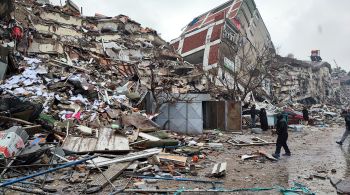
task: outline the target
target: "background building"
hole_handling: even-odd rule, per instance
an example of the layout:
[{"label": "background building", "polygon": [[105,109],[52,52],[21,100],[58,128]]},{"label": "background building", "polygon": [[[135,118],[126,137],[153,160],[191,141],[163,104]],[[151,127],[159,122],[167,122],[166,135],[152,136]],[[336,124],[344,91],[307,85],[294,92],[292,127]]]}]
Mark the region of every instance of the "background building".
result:
[{"label": "background building", "polygon": [[171,44],[184,58],[187,61],[194,64],[202,64],[204,69],[207,70],[218,67],[220,59],[220,46],[224,38],[230,39],[235,44],[242,42],[242,38],[257,49],[261,49],[265,47],[273,48],[273,46],[270,35],[253,0],[231,0],[195,18],[189,23],[180,37],[172,41]]}]

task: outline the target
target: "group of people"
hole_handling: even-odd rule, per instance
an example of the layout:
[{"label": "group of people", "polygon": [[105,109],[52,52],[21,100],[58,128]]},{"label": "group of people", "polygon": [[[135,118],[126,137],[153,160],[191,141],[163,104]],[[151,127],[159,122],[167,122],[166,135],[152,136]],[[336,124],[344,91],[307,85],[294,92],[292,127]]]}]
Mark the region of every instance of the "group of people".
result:
[{"label": "group of people", "polygon": [[[259,114],[260,121],[261,125],[261,129],[264,131],[267,131],[268,129],[268,122],[266,110],[265,108],[261,108]],[[253,105],[250,110],[251,117],[252,121],[252,127],[255,128],[256,126],[256,120],[257,112],[256,107],[257,106]]]},{"label": "group of people", "polygon": [[[277,136],[276,148],[275,153],[271,155],[277,159],[280,158],[280,155],[282,147],[284,148],[285,152],[284,156],[291,156],[291,152],[287,144],[288,136],[288,124],[286,118],[282,115],[284,114],[278,114],[277,117],[276,130],[278,137]],[[347,137],[349,136],[350,132],[350,108],[349,108],[341,114],[344,118],[345,120],[346,128],[340,141],[336,141],[337,144],[342,145]],[[261,128],[263,131],[267,131],[269,126],[268,125],[267,115],[266,110],[262,108],[259,113],[260,122],[261,124]],[[251,117],[252,121],[252,127],[254,128],[256,125],[256,120],[257,112],[256,107],[257,106],[253,105],[250,110]],[[308,110],[305,106],[302,111],[304,121],[307,122],[309,121],[309,114]]]}]

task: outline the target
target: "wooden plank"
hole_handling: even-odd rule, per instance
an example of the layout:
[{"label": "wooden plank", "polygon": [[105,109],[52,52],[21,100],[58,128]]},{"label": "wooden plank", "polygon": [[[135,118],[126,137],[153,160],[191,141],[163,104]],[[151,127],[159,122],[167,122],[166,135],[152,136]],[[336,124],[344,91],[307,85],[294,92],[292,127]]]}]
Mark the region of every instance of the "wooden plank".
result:
[{"label": "wooden plank", "polygon": [[79,137],[68,136],[65,140],[62,147],[64,149],[72,151],[79,151],[79,147],[81,142],[81,138]]},{"label": "wooden plank", "polygon": [[240,144],[236,144],[229,141],[227,142],[234,146],[261,146],[268,145],[277,144],[274,142],[260,143],[254,143]]},{"label": "wooden plank", "polygon": [[97,140],[94,138],[80,138],[81,140],[78,152],[93,151],[95,150],[95,147],[97,143]]},{"label": "wooden plank", "polygon": [[160,161],[170,162],[174,162],[172,163],[182,166],[186,166],[187,158],[187,157],[176,155],[167,154],[161,153],[163,154],[159,154],[158,157]]},{"label": "wooden plank", "polygon": [[[119,177],[124,170],[130,166],[131,162],[121,162],[123,163],[118,163],[110,165],[109,168],[102,173],[100,173],[94,177],[93,181],[92,181],[88,184],[91,186],[101,186],[102,188],[108,185],[110,180],[112,182]],[[108,179],[108,181],[105,177],[105,175]],[[103,175],[104,173],[104,176]]]},{"label": "wooden plank", "polygon": [[142,132],[139,132],[139,136],[143,138],[144,139],[146,139],[152,141],[159,141],[160,139],[159,138]]},{"label": "wooden plank", "polygon": [[1,121],[7,121],[14,122],[26,125],[35,125],[32,123],[21,119],[6,117],[4,116],[0,116]]},{"label": "wooden plank", "polygon": [[262,139],[258,137],[256,137],[254,138],[264,143],[269,143],[267,141]]},{"label": "wooden plank", "polygon": [[80,137],[68,136],[64,143],[63,144],[63,149],[74,152],[82,153],[91,152],[109,152],[124,151],[128,151],[130,150],[128,138],[118,134],[114,134],[113,130],[111,129],[105,128],[100,130],[99,131],[99,136],[98,138],[88,137],[89,138]]},{"label": "wooden plank", "polygon": [[[146,158],[160,153],[161,151],[161,149],[153,148],[154,149],[150,149],[138,152],[132,153],[130,153],[126,155],[112,159],[96,162],[94,159],[95,164],[99,167],[106,166],[116,163],[122,162],[126,162],[136,160],[142,158]],[[86,161],[90,164],[87,166],[93,168],[96,166],[90,161]]]}]

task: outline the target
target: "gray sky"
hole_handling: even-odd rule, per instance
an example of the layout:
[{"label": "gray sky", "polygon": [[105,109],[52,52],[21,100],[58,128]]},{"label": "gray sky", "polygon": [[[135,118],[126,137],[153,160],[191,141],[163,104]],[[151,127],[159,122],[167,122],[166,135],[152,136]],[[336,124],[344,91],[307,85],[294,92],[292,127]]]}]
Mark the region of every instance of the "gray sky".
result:
[{"label": "gray sky", "polygon": [[[337,61],[338,65],[350,72],[350,63],[346,56],[350,54],[350,27],[349,23],[350,19],[350,13],[348,9],[350,6],[350,0],[339,0],[335,1],[325,0],[254,0],[271,35],[273,43],[278,50],[280,55],[285,56],[291,52],[295,57],[304,60],[309,60],[310,52],[313,48],[321,50],[321,57],[335,67],[334,59]],[[144,26],[153,28],[158,31],[165,40],[169,41],[177,37],[181,34],[181,29],[195,17],[226,1],[227,0],[72,0],[78,5],[83,7],[84,15],[92,15],[99,13],[109,16],[113,16],[121,14],[127,15]],[[55,3],[59,3],[61,0],[50,0]]]}]

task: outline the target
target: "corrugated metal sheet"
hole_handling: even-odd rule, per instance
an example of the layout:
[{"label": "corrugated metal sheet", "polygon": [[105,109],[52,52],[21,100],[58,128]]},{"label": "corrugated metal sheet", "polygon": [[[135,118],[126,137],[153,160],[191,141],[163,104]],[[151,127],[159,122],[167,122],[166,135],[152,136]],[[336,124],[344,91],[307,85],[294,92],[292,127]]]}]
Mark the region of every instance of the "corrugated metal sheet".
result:
[{"label": "corrugated metal sheet", "polygon": [[68,136],[64,143],[63,144],[63,149],[70,151],[83,153],[88,152],[103,152],[107,151],[111,152],[116,151],[127,151],[131,148],[129,148],[129,143],[128,138],[118,134],[115,134],[113,130],[111,129],[105,128],[99,130],[99,137],[97,138],[88,138],[80,137]]},{"label": "corrugated metal sheet", "polygon": [[180,102],[169,104],[163,104],[160,110],[161,114],[157,117],[156,121],[159,126],[163,127],[170,130],[181,133],[190,134],[201,134],[203,130],[203,118],[202,101],[209,101],[211,98],[209,94],[185,94],[181,96],[180,95],[180,99],[187,99],[192,101],[184,102]]}]

